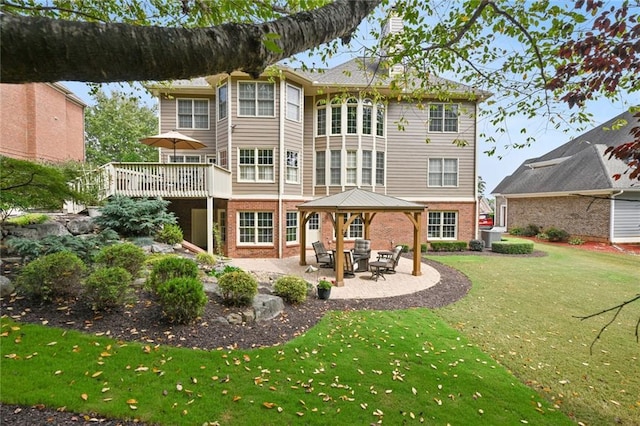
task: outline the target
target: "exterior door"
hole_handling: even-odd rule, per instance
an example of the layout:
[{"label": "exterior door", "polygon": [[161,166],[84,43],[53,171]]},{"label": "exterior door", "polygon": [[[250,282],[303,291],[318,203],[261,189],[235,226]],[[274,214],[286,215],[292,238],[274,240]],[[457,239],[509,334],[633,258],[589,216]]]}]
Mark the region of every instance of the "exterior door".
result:
[{"label": "exterior door", "polygon": [[206,249],[207,247],[207,225],[206,221],[207,213],[206,209],[191,209],[191,242],[201,248]]},{"label": "exterior door", "polygon": [[321,239],[320,227],[319,214],[314,212],[310,217],[306,225],[306,244],[308,249],[312,249],[312,243],[316,241],[320,241]]},{"label": "exterior door", "polygon": [[505,227],[506,225],[506,221],[507,207],[504,203],[503,205],[500,205],[500,211],[499,226],[501,227]]}]

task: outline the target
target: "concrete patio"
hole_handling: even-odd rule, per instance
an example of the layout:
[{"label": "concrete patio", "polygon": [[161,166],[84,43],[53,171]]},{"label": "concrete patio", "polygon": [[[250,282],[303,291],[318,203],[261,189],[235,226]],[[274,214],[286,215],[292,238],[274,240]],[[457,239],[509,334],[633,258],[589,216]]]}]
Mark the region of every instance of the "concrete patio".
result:
[{"label": "concrete patio", "polygon": [[[434,269],[423,263],[421,266],[422,276],[412,276],[412,259],[401,258],[397,265],[395,274],[385,274],[386,279],[371,280],[371,272],[358,272],[354,278],[345,278],[343,287],[333,287],[331,293],[331,299],[359,299],[384,298],[414,293],[432,287],[440,281],[440,274]],[[330,268],[318,268],[317,272],[309,273],[305,272],[309,265],[317,266],[314,252],[308,250],[306,256],[308,266],[300,266],[298,256],[281,259],[269,258],[258,258],[232,259],[230,264],[251,272],[266,272],[300,276],[313,283],[322,278],[333,280],[336,273]],[[377,252],[372,250],[371,261],[376,260]]]}]

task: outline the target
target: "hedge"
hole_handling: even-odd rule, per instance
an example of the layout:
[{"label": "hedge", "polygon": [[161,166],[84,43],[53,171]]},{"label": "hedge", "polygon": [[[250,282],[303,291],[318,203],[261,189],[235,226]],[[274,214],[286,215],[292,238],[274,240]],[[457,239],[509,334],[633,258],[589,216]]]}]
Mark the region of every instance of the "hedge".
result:
[{"label": "hedge", "polygon": [[534,243],[530,242],[513,242],[506,240],[508,241],[493,242],[491,248],[493,252],[504,254],[529,254],[533,252]]},{"label": "hedge", "polygon": [[466,250],[468,244],[464,241],[440,241],[436,242],[431,242],[431,250],[435,252],[457,252]]}]

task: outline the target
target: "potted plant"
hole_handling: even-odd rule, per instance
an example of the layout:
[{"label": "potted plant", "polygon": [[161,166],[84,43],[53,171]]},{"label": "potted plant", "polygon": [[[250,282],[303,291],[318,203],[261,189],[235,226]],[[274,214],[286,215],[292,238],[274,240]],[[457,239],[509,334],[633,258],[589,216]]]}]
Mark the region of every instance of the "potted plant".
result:
[{"label": "potted plant", "polygon": [[330,296],[332,284],[328,280],[324,279],[323,279],[318,282],[317,287],[317,291],[319,299],[323,299],[325,300],[329,298]]}]

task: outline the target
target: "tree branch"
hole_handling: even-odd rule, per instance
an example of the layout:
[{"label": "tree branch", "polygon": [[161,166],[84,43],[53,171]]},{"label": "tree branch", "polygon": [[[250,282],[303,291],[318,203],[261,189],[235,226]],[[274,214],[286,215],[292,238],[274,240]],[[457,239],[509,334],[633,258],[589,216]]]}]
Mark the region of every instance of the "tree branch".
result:
[{"label": "tree branch", "polygon": [[20,10],[31,11],[35,10],[44,11],[58,11],[67,13],[83,17],[92,21],[105,22],[104,20],[92,15],[76,10],[59,7],[49,6],[41,6],[29,7],[13,3],[3,0],[0,4],[1,5]]},{"label": "tree branch", "polygon": [[[574,318],[577,318],[583,321],[594,317],[602,315],[608,312],[615,311],[615,313],[609,322],[606,323],[600,330],[597,335],[592,342],[590,346],[590,354],[592,355],[593,351],[593,347],[600,338],[608,326],[612,324],[616,319],[619,314],[625,306],[638,300],[640,300],[640,294],[637,294],[636,296],[615,306],[605,309],[599,312],[584,316],[574,316]],[[636,324],[635,329],[635,333],[636,341],[639,342],[639,337],[640,317]]]},{"label": "tree branch", "polygon": [[[338,0],[320,8],[288,16],[262,24],[240,24],[230,23],[212,27],[193,29],[137,26],[126,24],[102,24],[8,15],[0,15],[0,58],[0,80],[5,83],[46,82],[65,80],[99,82],[182,79],[241,70],[257,77],[266,67],[283,59],[338,38],[348,37],[367,16],[380,4],[383,0]],[[268,49],[263,42],[267,39],[274,40],[279,49]]]}]

